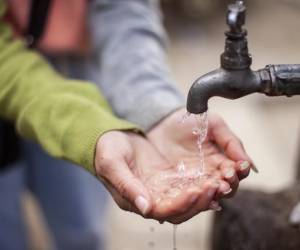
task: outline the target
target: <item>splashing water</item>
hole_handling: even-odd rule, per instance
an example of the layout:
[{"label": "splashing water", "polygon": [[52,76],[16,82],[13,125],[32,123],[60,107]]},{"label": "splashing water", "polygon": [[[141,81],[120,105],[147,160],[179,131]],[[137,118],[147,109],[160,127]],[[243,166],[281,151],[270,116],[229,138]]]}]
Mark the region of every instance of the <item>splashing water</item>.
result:
[{"label": "splashing water", "polygon": [[[205,164],[204,153],[202,147],[203,144],[207,136],[208,130],[208,114],[209,113],[205,112],[198,115],[194,115],[194,119],[196,120],[196,125],[193,129],[192,132],[194,135],[198,135],[197,143],[199,159],[200,159],[200,164],[199,169],[197,174],[202,178],[205,174]],[[187,112],[181,119],[181,123],[184,124],[186,120],[190,117],[191,113]],[[178,170],[181,171],[183,165],[183,161],[182,160],[179,164]]]},{"label": "splashing water", "polygon": [[[205,167],[205,162],[203,148],[203,144],[207,136],[208,130],[208,116],[206,111],[205,113],[198,115],[192,115],[195,120],[195,128],[190,132],[197,136],[197,141],[195,142],[198,148],[197,157],[199,159],[197,162],[196,168],[188,168],[186,164],[189,164],[189,162],[179,161],[176,167],[176,172],[174,172],[174,168],[172,169],[167,169],[156,175],[151,176],[147,176],[144,181],[148,187],[150,192],[154,194],[156,198],[154,202],[158,203],[166,201],[171,201],[180,195],[184,189],[188,188],[192,184],[199,185],[206,180],[205,179],[210,177],[206,174]],[[178,250],[177,245],[177,225],[173,225],[173,250]],[[182,118],[179,122],[183,125],[189,117],[190,118],[191,114],[187,112]],[[219,208],[218,203],[212,203],[210,208],[214,210],[218,210]],[[154,241],[148,241],[148,248],[154,248],[155,244]]]},{"label": "splashing water", "polygon": [[199,136],[199,138],[198,143],[201,144],[205,141],[208,131],[208,114],[209,113],[205,112],[198,115],[195,115],[195,117],[197,124],[197,129],[198,129],[197,133]]},{"label": "splashing water", "polygon": [[185,176],[186,168],[184,161],[180,161],[178,165],[177,166],[177,170],[181,177],[183,178]]},{"label": "splashing water", "polygon": [[190,117],[191,113],[187,112],[186,112],[185,116],[184,114],[181,120],[181,123],[184,124],[186,120]]},{"label": "splashing water", "polygon": [[[198,153],[200,161],[200,165],[198,170],[195,176],[194,175],[194,179],[203,178],[206,176],[205,171],[205,161],[204,154],[202,146],[207,136],[208,130],[208,116],[207,112],[206,112],[199,115],[194,115],[194,117],[196,121],[196,126],[192,131],[193,134],[198,136],[197,141]],[[187,174],[186,167],[184,161],[180,161],[177,166],[177,170],[180,175],[182,179],[182,182],[180,186],[182,186],[186,184],[186,182],[188,182],[192,180],[188,178],[185,178],[189,175]],[[177,225],[173,225],[173,250],[177,250]],[[215,202],[211,204],[210,208],[214,210],[219,211],[220,207],[219,207],[217,202]],[[181,123],[184,124],[186,120],[192,115],[188,112],[182,117]]]}]

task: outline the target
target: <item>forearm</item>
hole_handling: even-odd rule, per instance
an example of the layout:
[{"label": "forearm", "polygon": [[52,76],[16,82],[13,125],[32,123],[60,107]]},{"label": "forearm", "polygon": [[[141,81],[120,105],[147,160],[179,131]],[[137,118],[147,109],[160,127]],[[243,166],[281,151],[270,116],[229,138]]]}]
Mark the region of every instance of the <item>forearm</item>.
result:
[{"label": "forearm", "polygon": [[[14,122],[18,131],[22,136],[36,141],[42,145],[48,153],[56,157],[66,159],[74,162],[87,168],[93,173],[94,151],[98,137],[103,133],[109,130],[116,129],[125,129],[134,128],[134,126],[124,121],[122,121],[112,116],[109,107],[104,99],[96,88],[90,84],[77,81],[70,81],[66,80],[60,76],[36,53],[25,48],[22,42],[13,39],[10,30],[4,22],[0,22],[0,117],[7,120]],[[0,0],[0,19],[4,12],[4,2]]]},{"label": "forearm", "polygon": [[148,129],[171,112],[184,105],[183,97],[174,85],[167,66],[165,49],[166,49],[164,30],[161,23],[160,16],[156,0],[115,0],[108,1],[102,0],[94,0],[91,5],[90,14],[90,21],[93,38],[93,52],[97,65],[92,75],[94,81],[98,83],[113,109],[118,115],[138,124],[144,128]]}]

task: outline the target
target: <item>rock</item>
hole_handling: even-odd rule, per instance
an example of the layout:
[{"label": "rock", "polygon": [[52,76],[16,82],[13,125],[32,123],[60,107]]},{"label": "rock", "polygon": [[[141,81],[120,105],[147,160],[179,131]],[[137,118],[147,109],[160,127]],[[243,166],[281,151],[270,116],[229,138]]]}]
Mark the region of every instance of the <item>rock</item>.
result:
[{"label": "rock", "polygon": [[298,226],[300,226],[300,201],[294,208],[291,213],[289,218],[289,222],[293,225]]},{"label": "rock", "polygon": [[291,225],[289,219],[293,210],[300,200],[300,183],[290,188],[277,193],[272,194],[256,191],[244,190],[240,190],[236,196],[229,200],[221,201],[222,211],[215,214],[212,236],[212,249],[215,250],[300,250],[300,229],[299,225],[295,226]]}]

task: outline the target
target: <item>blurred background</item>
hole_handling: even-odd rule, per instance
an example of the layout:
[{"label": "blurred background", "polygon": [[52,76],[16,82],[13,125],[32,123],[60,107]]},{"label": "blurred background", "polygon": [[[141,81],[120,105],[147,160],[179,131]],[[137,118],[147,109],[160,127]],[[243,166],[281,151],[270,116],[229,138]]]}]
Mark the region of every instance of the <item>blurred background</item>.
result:
[{"label": "blurred background", "polygon": [[[300,121],[299,117],[300,97],[290,98],[282,97],[271,98],[256,94],[239,100],[231,101],[215,98],[210,101],[210,112],[216,112],[222,115],[234,131],[241,139],[260,171],[258,175],[252,173],[250,177],[242,183],[242,187],[257,189],[273,192],[281,189],[287,186],[294,180],[299,156],[300,144]],[[165,18],[165,22],[169,35],[169,61],[176,81],[182,90],[186,94],[193,81],[200,75],[219,67],[219,58],[224,48],[224,32],[227,28],[225,22],[226,6],[229,1],[221,0],[162,0],[162,6]],[[300,63],[300,0],[253,0],[245,1],[248,8],[247,24],[249,45],[250,52],[253,57],[253,69],[261,68],[268,64],[289,63]],[[150,249],[163,250],[172,249],[172,225],[168,224],[161,225],[153,221],[148,221],[129,213],[123,212],[111,202],[107,208],[107,236],[108,250],[146,250]],[[212,212],[207,212],[199,215],[178,227],[178,250],[210,250],[209,236],[211,228]],[[33,249],[48,249],[51,244],[51,237],[48,233],[38,209],[38,205],[29,193],[24,195],[24,214],[27,219]]]}]

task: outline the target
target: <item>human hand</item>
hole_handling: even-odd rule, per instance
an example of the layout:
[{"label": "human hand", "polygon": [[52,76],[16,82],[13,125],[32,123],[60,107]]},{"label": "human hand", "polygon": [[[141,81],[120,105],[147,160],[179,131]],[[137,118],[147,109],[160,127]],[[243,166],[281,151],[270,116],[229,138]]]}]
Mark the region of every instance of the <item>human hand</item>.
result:
[{"label": "human hand", "polygon": [[215,182],[208,180],[201,181],[201,185],[190,183],[183,188],[179,189],[170,186],[172,181],[177,183],[181,180],[181,176],[174,170],[176,166],[169,163],[165,158],[160,155],[152,144],[143,137],[133,133],[129,133],[114,131],[106,133],[100,137],[97,144],[95,162],[95,168],[97,174],[111,194],[115,201],[121,209],[134,212],[147,218],[151,218],[160,221],[168,221],[172,223],[180,223],[195,215],[190,212],[191,208],[197,208],[197,211],[201,211],[206,210],[213,199],[218,186]]},{"label": "human hand", "polygon": [[[246,153],[241,142],[230,130],[222,119],[216,115],[208,115],[209,122],[208,133],[206,139],[203,143],[202,147],[206,168],[206,173],[215,177],[218,177],[227,182],[220,182],[217,198],[224,196],[230,197],[238,189],[239,181],[248,176],[250,170],[250,166],[254,167],[252,161]],[[186,111],[182,109],[175,112],[161,122],[148,133],[149,139],[158,150],[169,162],[173,163],[183,161],[188,168],[199,168],[200,163],[199,150],[197,143],[198,135],[191,133],[197,126],[197,121],[192,117],[186,120],[184,124],[180,123]],[[227,183],[230,183],[229,188]]]}]

